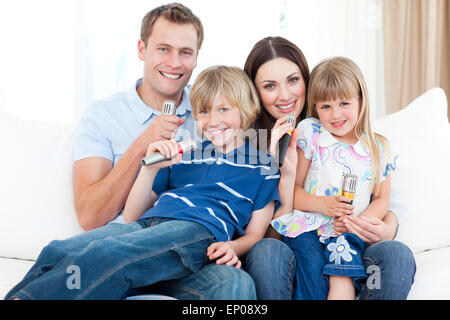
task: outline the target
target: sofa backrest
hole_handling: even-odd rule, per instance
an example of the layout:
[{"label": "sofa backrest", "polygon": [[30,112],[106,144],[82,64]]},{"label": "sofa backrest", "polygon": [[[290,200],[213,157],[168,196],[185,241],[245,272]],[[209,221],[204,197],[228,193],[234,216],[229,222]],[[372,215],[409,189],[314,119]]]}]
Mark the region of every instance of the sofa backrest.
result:
[{"label": "sofa backrest", "polygon": [[67,124],[51,123],[13,118],[6,114],[0,114],[0,138],[2,150],[0,161],[0,256],[25,259],[35,259],[43,247],[54,239],[63,239],[82,232],[81,228],[78,223],[73,205],[72,184],[72,143],[75,125]]}]

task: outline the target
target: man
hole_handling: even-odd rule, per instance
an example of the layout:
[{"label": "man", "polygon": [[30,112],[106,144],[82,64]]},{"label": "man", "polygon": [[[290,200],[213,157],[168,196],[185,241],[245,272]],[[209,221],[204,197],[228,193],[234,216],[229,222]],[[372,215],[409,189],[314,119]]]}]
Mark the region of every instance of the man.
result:
[{"label": "man", "polygon": [[[156,8],[149,12],[142,21],[141,38],[138,43],[138,56],[144,63],[143,76],[130,91],[114,95],[107,99],[97,102],[87,110],[78,127],[74,150],[74,170],[73,174],[75,206],[79,223],[87,231],[104,225],[115,219],[120,223],[120,215],[140,167],[140,159],[145,156],[148,145],[153,142],[165,139],[170,139],[187,132],[193,134],[194,125],[190,109],[188,82],[197,63],[197,56],[203,40],[203,28],[200,20],[187,8],[181,4],[173,3]],[[233,267],[212,264],[184,279],[166,283],[163,287],[159,286],[158,293],[163,293],[182,299],[256,299],[253,281],[246,273]],[[178,106],[176,115],[160,115],[161,107],[164,101],[169,99],[175,101]]]}]

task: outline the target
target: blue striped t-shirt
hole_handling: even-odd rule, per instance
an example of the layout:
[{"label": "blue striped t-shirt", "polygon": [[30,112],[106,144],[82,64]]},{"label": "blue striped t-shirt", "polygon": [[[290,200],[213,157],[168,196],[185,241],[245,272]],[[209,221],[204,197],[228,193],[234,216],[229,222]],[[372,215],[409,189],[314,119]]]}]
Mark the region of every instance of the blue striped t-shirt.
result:
[{"label": "blue striped t-shirt", "polygon": [[217,150],[211,142],[202,142],[202,147],[190,154],[184,155],[180,163],[160,170],[155,178],[153,191],[160,196],[153,207],[143,214],[142,218],[151,217],[163,217],[198,222],[208,229],[215,237],[217,241],[227,241],[244,234],[244,230],[250,219],[253,211],[261,209],[274,200],[279,201],[278,189],[279,171],[270,166],[272,162],[268,155],[257,150],[250,143],[246,142],[240,147],[224,155]]}]

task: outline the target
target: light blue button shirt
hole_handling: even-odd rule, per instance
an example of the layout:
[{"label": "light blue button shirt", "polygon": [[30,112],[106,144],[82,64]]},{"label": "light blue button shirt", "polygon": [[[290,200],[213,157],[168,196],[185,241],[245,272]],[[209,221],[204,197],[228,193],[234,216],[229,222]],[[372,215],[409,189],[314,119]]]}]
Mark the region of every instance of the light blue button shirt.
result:
[{"label": "light blue button shirt", "polygon": [[[142,84],[142,79],[139,79],[133,87],[128,91],[116,94],[108,98],[97,101],[90,106],[85,112],[78,125],[75,136],[73,154],[73,161],[94,157],[100,157],[108,159],[115,165],[130,146],[144,131],[154,118],[161,114],[160,112],[147,105],[142,101],[137,92],[137,88]],[[185,119],[185,123],[180,127],[177,133],[176,140],[179,141],[188,138],[194,137],[194,121],[192,117],[189,95],[190,89],[190,85],[183,89],[181,104],[177,108],[176,115],[181,118]]]}]

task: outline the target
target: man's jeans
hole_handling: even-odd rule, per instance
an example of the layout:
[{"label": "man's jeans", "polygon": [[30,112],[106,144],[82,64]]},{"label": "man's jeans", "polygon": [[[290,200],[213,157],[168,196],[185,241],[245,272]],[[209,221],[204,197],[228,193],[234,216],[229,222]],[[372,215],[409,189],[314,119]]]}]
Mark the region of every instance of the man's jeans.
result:
[{"label": "man's jeans", "polygon": [[[20,299],[121,299],[126,297],[129,289],[147,286],[160,281],[178,279],[182,282],[178,288],[173,290],[173,296],[177,297],[175,293],[179,292],[182,297],[194,299],[211,297],[196,293],[203,288],[197,281],[188,280],[198,273],[202,281],[209,280],[211,288],[216,287],[216,278],[207,276],[214,271],[213,265],[202,268],[207,262],[206,249],[214,240],[213,235],[205,228],[199,224],[187,221],[150,218],[129,224],[113,224],[61,241],[54,241],[44,248],[35,264],[20,283],[9,292],[5,299],[16,297]],[[222,290],[208,291],[214,298],[234,298],[239,299],[254,298],[254,289],[250,281],[234,272],[225,271],[225,266],[221,266],[221,275],[234,277],[234,286],[226,286],[227,290],[233,287],[236,292],[226,292]],[[191,296],[185,293],[192,281],[193,285]],[[243,294],[239,282],[244,279]],[[223,279],[219,283],[228,282]],[[206,269],[203,273],[197,272]]]},{"label": "man's jeans", "polygon": [[[382,300],[401,300],[406,299],[412,285],[416,269],[413,254],[407,246],[397,241],[383,241],[368,246],[363,255],[363,262],[366,268],[368,278],[366,283],[363,287],[359,299]],[[295,255],[286,244],[279,240],[267,238],[260,241],[254,245],[247,256],[246,269],[255,281],[257,295],[257,299],[279,299],[290,300],[294,298],[296,268],[298,267]],[[308,285],[321,292],[322,297],[326,297],[328,293],[327,288],[323,283],[318,283],[311,280],[314,275],[307,281]],[[307,266],[308,261],[301,261],[300,267]],[[305,253],[310,244],[305,240]],[[322,276],[315,278],[323,281]],[[322,269],[316,271],[321,274]]]}]

